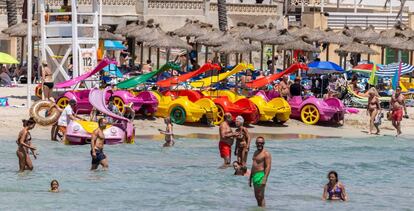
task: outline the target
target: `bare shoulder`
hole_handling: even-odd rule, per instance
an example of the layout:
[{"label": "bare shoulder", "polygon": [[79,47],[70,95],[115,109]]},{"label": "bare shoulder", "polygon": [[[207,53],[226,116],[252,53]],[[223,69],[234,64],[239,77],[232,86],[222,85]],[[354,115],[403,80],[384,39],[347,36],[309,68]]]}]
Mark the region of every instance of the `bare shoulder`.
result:
[{"label": "bare shoulder", "polygon": [[270,157],[271,157],[271,153],[269,152],[265,149],[264,151],[264,155]]}]

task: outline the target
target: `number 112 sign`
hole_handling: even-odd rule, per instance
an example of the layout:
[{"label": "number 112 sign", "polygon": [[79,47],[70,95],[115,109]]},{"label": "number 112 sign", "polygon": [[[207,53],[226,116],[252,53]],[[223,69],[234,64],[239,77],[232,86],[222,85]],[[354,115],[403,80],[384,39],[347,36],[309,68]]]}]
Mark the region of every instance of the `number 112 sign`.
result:
[{"label": "number 112 sign", "polygon": [[80,49],[80,62],[79,60],[80,68],[80,75],[81,75],[88,72],[93,70],[93,69],[96,65],[96,49],[94,48],[90,48],[88,49]]}]

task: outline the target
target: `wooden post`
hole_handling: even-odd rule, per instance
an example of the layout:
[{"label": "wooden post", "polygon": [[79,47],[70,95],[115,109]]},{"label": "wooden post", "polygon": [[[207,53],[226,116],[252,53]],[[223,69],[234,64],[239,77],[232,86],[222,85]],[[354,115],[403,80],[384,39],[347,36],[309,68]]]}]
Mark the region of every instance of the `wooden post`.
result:
[{"label": "wooden post", "polygon": [[196,62],[198,65],[198,44],[196,41],[195,46],[196,50],[195,48],[196,54]]},{"label": "wooden post", "polygon": [[328,42],[326,50],[326,61],[329,61],[329,48],[330,44]]},{"label": "wooden post", "polygon": [[[253,62],[252,55],[252,51],[250,51],[249,54],[249,63],[252,64]],[[252,40],[250,38],[249,40],[249,44],[252,44]]]},{"label": "wooden post", "polygon": [[148,47],[148,60],[149,60],[153,61],[151,60],[152,48],[151,47]]},{"label": "wooden post", "polygon": [[381,64],[384,64],[384,47],[381,47]]},{"label": "wooden post", "polygon": [[263,42],[261,42],[261,46],[260,57],[260,70],[263,70],[263,55],[264,47]]},{"label": "wooden post", "polygon": [[274,74],[275,70],[275,57],[274,59],[275,55],[274,57],[275,53],[275,45],[272,45],[272,56],[271,61],[272,61],[270,73],[273,74]]},{"label": "wooden post", "polygon": [[140,45],[140,59],[141,69],[143,64],[143,58],[144,60],[143,55],[144,51],[143,47],[144,49],[143,42],[141,42]]},{"label": "wooden post", "polygon": [[157,48],[157,69],[159,69],[160,65],[160,48]]}]

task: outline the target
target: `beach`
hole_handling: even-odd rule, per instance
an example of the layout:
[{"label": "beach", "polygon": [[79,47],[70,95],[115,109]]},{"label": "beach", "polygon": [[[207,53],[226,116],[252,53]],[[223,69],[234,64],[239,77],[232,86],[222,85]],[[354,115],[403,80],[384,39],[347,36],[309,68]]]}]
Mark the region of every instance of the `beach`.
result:
[{"label": "beach", "polygon": [[[327,137],[359,138],[376,136],[368,134],[368,117],[365,109],[359,109],[359,114],[345,114],[345,122],[343,126],[337,126],[326,123],[315,125],[307,125],[298,120],[291,119],[282,126],[271,123],[260,123],[248,127],[249,131],[254,134],[285,134],[300,135],[304,137],[310,137],[314,136]],[[19,87],[10,88],[0,87],[0,97],[9,97],[9,107],[0,107],[0,137],[12,138],[16,137],[21,126],[21,120],[29,116],[28,109],[24,106],[27,102],[27,85],[19,85]],[[142,119],[136,119],[134,123],[136,130],[137,142],[141,136],[151,136],[159,134],[158,129],[163,129],[165,126],[161,118],[157,118],[152,120]],[[218,135],[218,126],[210,127],[197,123],[184,125],[174,125],[174,133],[180,136],[184,136],[192,134]],[[403,119],[402,124],[403,137],[414,137],[414,130],[409,129],[414,127],[414,108],[408,108],[410,119]],[[37,138],[43,140],[50,140],[50,127],[45,127],[38,125],[31,133]],[[382,135],[393,136],[397,133],[392,126],[390,121],[383,119],[384,121],[380,127]],[[32,99],[37,101],[37,97],[33,96]],[[33,85],[32,91],[35,86]]]}]

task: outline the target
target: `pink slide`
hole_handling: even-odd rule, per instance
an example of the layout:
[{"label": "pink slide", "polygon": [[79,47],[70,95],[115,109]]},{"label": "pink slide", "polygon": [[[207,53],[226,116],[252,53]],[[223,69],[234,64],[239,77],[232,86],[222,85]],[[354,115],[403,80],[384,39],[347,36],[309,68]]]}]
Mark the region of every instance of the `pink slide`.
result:
[{"label": "pink slide", "polygon": [[250,88],[259,88],[271,83],[275,80],[279,79],[280,78],[284,75],[289,74],[298,70],[299,69],[308,70],[308,68],[306,64],[300,63],[295,63],[285,70],[279,73],[278,73],[255,80],[248,83],[246,83],[246,86]]},{"label": "pink slide", "polygon": [[111,63],[111,61],[105,58],[91,71],[84,74],[75,78],[62,82],[56,84],[55,87],[56,88],[67,88],[77,84],[78,83],[88,78],[102,70],[104,68]]},{"label": "pink slide", "polygon": [[214,70],[212,69],[221,70],[221,68],[220,66],[216,64],[207,63],[198,69],[198,70],[191,72],[178,76],[173,77],[160,81],[156,82],[159,87],[168,87],[173,86],[186,81],[189,79],[201,74],[209,70]]},{"label": "pink slide", "polygon": [[95,88],[91,90],[89,94],[89,101],[93,107],[94,107],[100,112],[106,115],[118,120],[122,120],[128,122],[130,122],[127,118],[120,116],[112,112],[107,108],[105,100],[106,92],[111,89],[107,88],[104,90],[102,90]]}]

